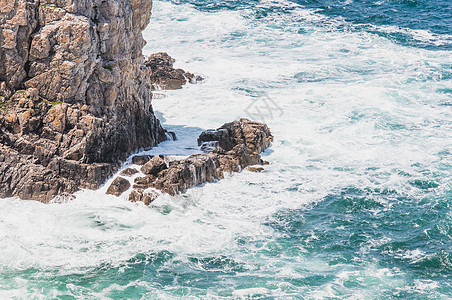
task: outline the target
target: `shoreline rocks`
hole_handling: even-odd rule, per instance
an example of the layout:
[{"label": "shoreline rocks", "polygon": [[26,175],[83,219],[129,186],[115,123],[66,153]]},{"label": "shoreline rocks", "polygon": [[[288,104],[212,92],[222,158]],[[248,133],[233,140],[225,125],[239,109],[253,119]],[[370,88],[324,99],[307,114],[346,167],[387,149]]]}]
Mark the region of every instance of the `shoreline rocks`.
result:
[{"label": "shoreline rocks", "polygon": [[175,135],[163,129],[152,108],[152,98],[153,82],[160,81],[159,76],[172,75],[182,84],[180,75],[189,78],[189,73],[179,70],[171,70],[174,60],[167,55],[160,54],[146,60],[141,51],[145,43],[141,32],[147,27],[151,16],[152,0],[69,0],[65,1],[43,0],[0,1],[0,198],[11,197],[48,202],[56,195],[74,192],[81,188],[96,189],[112,175],[131,153],[141,149],[149,149],[170,137],[174,139]]},{"label": "shoreline rocks", "polygon": [[164,159],[159,156],[154,156],[153,158],[146,163],[145,163],[141,169],[141,172],[146,175],[156,175],[163,170],[167,169],[168,168]]},{"label": "shoreline rocks", "polygon": [[[225,124],[218,129],[205,131],[201,134],[198,140],[200,144],[204,143],[217,142],[218,146],[209,153],[192,155],[187,158],[178,160],[166,161],[159,156],[155,156],[140,169],[145,176],[135,178],[132,192],[129,196],[129,200],[134,202],[142,201],[149,205],[158,195],[155,190],[171,195],[176,195],[185,192],[188,188],[208,182],[223,179],[225,173],[239,172],[251,165],[261,165],[265,164],[259,153],[268,148],[274,139],[267,125],[245,119],[240,120]],[[264,169],[260,167],[252,167],[250,171],[260,172]]]}]

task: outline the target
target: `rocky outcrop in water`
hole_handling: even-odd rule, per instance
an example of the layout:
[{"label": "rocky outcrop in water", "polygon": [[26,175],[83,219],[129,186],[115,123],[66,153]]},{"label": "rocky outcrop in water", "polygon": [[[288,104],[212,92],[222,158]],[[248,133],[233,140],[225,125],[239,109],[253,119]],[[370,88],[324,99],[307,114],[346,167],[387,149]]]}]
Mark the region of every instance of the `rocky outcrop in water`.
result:
[{"label": "rocky outcrop in water", "polygon": [[[193,186],[222,179],[225,173],[238,172],[248,166],[265,164],[259,153],[268,148],[273,138],[267,125],[245,119],[241,119],[224,125],[216,130],[209,130],[202,133],[198,140],[200,146],[205,143],[217,145],[210,153],[192,155],[187,158],[171,160],[156,156],[149,160],[141,168],[141,172],[146,176],[136,177],[134,181],[133,190],[129,196],[129,201],[142,201],[148,204],[159,195],[152,190],[152,188],[171,195],[178,194]],[[253,171],[262,171],[260,167],[250,170]]]},{"label": "rocky outcrop in water", "polygon": [[150,55],[148,59],[145,61],[145,65],[151,68],[152,72],[151,80],[153,88],[160,89],[168,90],[175,89],[179,89],[188,82],[190,83],[194,83],[204,80],[201,76],[192,74],[181,69],[175,69],[173,66],[175,59],[174,59],[166,53],[162,52]]},{"label": "rocky outcrop in water", "polygon": [[108,194],[118,196],[119,196],[124,192],[129,189],[130,185],[130,182],[126,179],[122,177],[116,177],[115,179],[109,187],[105,194]]},{"label": "rocky outcrop in water", "polygon": [[152,0],[0,0],[0,198],[14,196],[47,202],[55,195],[66,192],[71,193],[80,188],[96,188],[112,175],[119,165],[133,151],[154,146],[166,139],[165,132],[154,115],[151,104],[152,94],[152,83],[156,76],[151,69],[155,66],[146,62],[142,54],[143,41],[142,32],[150,20]]}]

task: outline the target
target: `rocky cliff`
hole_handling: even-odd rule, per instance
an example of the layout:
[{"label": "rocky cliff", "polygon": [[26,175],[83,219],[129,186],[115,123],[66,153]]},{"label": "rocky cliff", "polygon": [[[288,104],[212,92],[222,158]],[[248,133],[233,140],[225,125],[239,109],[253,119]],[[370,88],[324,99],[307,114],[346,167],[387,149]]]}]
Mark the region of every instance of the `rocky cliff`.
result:
[{"label": "rocky cliff", "polygon": [[17,196],[21,198],[48,201],[55,195],[67,192],[71,193],[81,187],[96,188],[117,169],[118,165],[131,153],[141,148],[149,148],[166,139],[165,131],[155,117],[151,106],[152,72],[151,65],[145,63],[142,51],[144,43],[142,32],[150,20],[152,0],[0,0],[0,197]]}]

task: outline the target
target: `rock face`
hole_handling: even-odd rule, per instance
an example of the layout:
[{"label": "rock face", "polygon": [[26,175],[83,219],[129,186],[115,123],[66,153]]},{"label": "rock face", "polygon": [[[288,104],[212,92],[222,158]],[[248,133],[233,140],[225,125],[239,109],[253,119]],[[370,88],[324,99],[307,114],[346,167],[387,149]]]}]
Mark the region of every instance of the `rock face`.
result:
[{"label": "rock face", "polygon": [[167,168],[166,161],[165,163],[164,159],[159,156],[154,156],[151,160],[144,164],[141,170],[142,173],[148,175],[156,175],[161,171]]},{"label": "rock face", "polygon": [[[149,203],[158,196],[153,193],[154,199],[146,189],[150,188],[154,188],[170,195],[175,195],[183,192],[187,189],[193,186],[212,181],[222,179],[225,173],[239,172],[241,170],[250,165],[256,165],[264,163],[259,153],[268,148],[273,138],[267,125],[245,119],[241,119],[224,125],[216,130],[209,130],[202,133],[197,141],[201,144],[215,142],[219,145],[211,153],[193,155],[185,159],[180,160],[170,161],[168,167],[163,167],[159,172],[142,172],[147,176],[135,178],[134,191],[130,194],[129,199],[134,202],[143,200],[144,202]],[[155,157],[143,166],[144,169],[147,164],[154,166],[162,159],[159,157]],[[261,168],[255,168],[256,171],[261,171]]]},{"label": "rock face", "polygon": [[48,201],[55,195],[65,192],[71,193],[80,188],[96,188],[117,169],[120,162],[126,159],[129,154],[141,148],[149,148],[166,139],[165,132],[154,115],[151,103],[152,81],[157,78],[152,69],[154,65],[143,59],[142,48],[145,43],[141,33],[150,21],[152,0],[0,0],[0,197],[17,196],[21,198]]},{"label": "rock face", "polygon": [[106,194],[115,195],[115,196],[119,196],[127,190],[128,190],[130,186],[130,182],[126,179],[122,177],[117,177],[112,183],[107,190]]},{"label": "rock face", "polygon": [[251,172],[255,172],[255,173],[264,171],[264,168],[260,167],[254,167],[250,166],[250,167],[245,168]]},{"label": "rock face", "polygon": [[166,53],[160,52],[162,53],[156,53],[149,56],[145,63],[147,66],[151,68],[152,72],[151,80],[154,88],[158,88],[168,90],[175,89],[179,89],[188,82],[195,83],[204,79],[201,76],[192,74],[181,69],[175,69],[173,66],[175,60]]},{"label": "rock face", "polygon": [[141,155],[139,156],[133,156],[132,159],[132,163],[138,165],[143,165],[151,159],[152,158],[148,155]]}]

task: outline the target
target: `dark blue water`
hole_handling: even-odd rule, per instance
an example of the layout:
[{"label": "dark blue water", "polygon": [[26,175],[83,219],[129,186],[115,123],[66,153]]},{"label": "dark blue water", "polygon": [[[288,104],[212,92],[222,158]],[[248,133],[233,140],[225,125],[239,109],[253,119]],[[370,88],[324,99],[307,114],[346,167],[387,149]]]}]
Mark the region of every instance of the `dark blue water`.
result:
[{"label": "dark blue water", "polygon": [[[315,1],[309,0],[286,1],[317,11],[316,12],[329,18],[329,21],[344,21],[337,25],[337,30],[360,30],[377,34],[404,45],[434,49],[452,49],[452,1],[444,0],[436,0],[432,1],[424,0],[346,0],[342,1],[322,0]],[[296,8],[292,6],[281,6],[279,1],[269,1],[264,4],[260,0],[250,1],[213,1],[191,0],[182,1],[176,0],[172,3],[184,4],[188,3],[193,5],[202,11],[208,12],[224,10],[236,10],[253,9],[254,17],[258,19],[264,18],[272,13],[289,14]],[[420,35],[413,36],[413,30]]]}]

